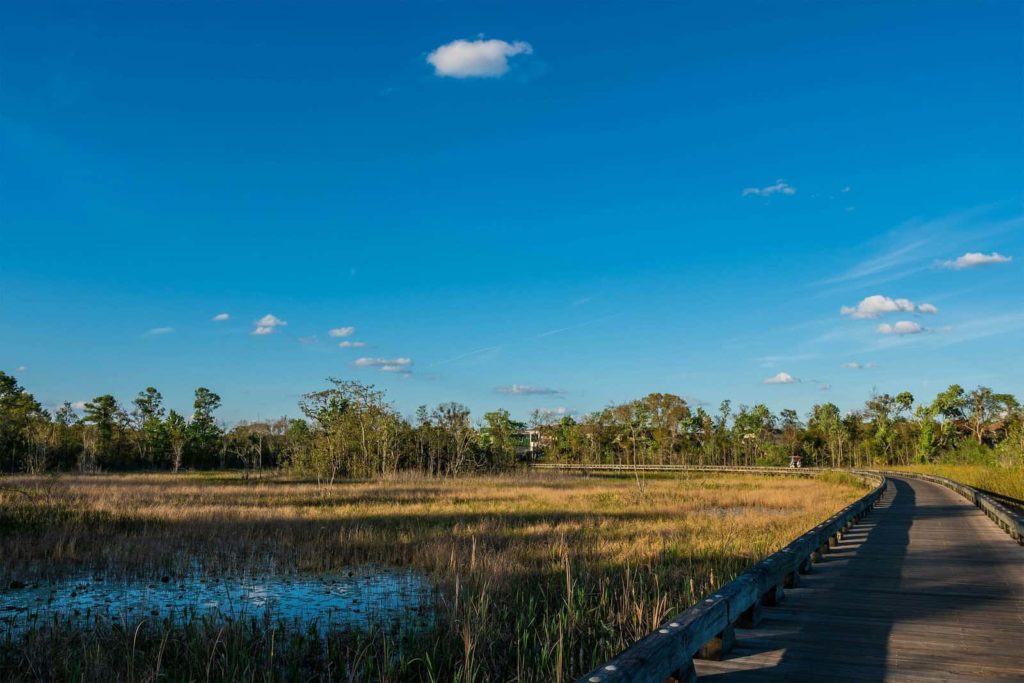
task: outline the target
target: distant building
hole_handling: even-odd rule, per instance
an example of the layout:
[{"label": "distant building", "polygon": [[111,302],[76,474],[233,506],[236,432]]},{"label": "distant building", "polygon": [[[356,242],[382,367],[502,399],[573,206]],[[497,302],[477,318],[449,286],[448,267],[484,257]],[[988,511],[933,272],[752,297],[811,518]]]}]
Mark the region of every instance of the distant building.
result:
[{"label": "distant building", "polygon": [[540,456],[543,450],[544,437],[540,428],[534,427],[515,432],[513,436],[516,446],[516,454],[519,459],[528,460],[535,460]]}]

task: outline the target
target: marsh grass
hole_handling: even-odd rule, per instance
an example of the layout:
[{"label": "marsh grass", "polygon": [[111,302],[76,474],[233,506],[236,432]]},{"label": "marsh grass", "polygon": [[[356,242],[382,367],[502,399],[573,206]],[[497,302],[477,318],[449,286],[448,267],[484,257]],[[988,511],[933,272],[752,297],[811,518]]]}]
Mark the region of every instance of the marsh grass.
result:
[{"label": "marsh grass", "polygon": [[97,622],[88,627],[58,618],[18,639],[9,634],[0,646],[0,678],[148,680],[302,680],[565,681],[592,667],[830,514],[864,493],[858,480],[838,477],[767,477],[747,475],[677,474],[648,478],[643,496],[629,478],[544,473],[443,480],[406,476],[390,480],[347,483],[326,487],[276,476],[248,482],[233,475],[120,475],[7,478],[0,490],[0,550],[4,583],[86,570],[131,577],[149,577],[200,570],[213,576],[247,572],[327,572],[371,564],[413,568],[426,574],[437,588],[435,625],[427,631],[396,628],[336,629],[326,635],[314,626],[264,617],[225,623],[202,615],[186,621]]}]

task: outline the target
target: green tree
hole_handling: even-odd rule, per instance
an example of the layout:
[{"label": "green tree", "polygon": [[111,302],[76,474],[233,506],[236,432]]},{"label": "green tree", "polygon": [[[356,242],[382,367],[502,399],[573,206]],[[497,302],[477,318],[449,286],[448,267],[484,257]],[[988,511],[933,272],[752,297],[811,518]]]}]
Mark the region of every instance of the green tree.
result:
[{"label": "green tree", "polygon": [[990,425],[997,419],[1009,417],[1017,407],[1016,399],[1010,394],[998,394],[988,387],[979,386],[968,394],[966,399],[968,414],[967,419],[971,432],[977,443],[981,445]]},{"label": "green tree", "polygon": [[189,438],[189,430],[187,421],[183,416],[172,409],[169,413],[164,424],[164,432],[167,437],[168,444],[171,454],[171,466],[174,472],[178,472],[183,464],[183,455],[187,447]]},{"label": "green tree", "polygon": [[47,419],[47,415],[35,398],[21,387],[14,377],[0,371],[0,456],[4,456],[6,468],[13,472],[19,468],[28,465],[32,443],[34,426]]},{"label": "green tree", "polygon": [[509,411],[502,409],[490,412],[485,413],[483,417],[486,427],[481,434],[481,444],[487,454],[491,467],[497,470],[511,469],[515,463],[517,445],[516,438],[526,426],[511,420]]},{"label": "green tree", "polygon": [[166,436],[163,420],[165,411],[162,405],[162,394],[153,387],[147,387],[132,401],[134,408],[131,415],[135,442],[140,462],[145,465],[152,467],[162,454],[166,444]]},{"label": "green tree", "polygon": [[116,461],[116,443],[120,428],[123,423],[123,412],[113,395],[107,394],[96,397],[85,404],[83,422],[92,427],[91,439],[87,446],[88,459],[80,465],[84,471],[94,471],[101,461],[111,463]]},{"label": "green tree", "polygon": [[210,464],[215,456],[221,451],[223,432],[212,414],[221,406],[221,399],[219,395],[204,387],[198,387],[195,391],[192,418],[188,425],[188,440],[189,448],[193,453],[193,464],[198,465],[203,463]]},{"label": "green tree", "polygon": [[691,414],[689,407],[684,399],[674,394],[662,393],[652,393],[642,399],[645,410],[649,416],[653,452],[658,464],[677,463],[681,460],[681,453]]}]

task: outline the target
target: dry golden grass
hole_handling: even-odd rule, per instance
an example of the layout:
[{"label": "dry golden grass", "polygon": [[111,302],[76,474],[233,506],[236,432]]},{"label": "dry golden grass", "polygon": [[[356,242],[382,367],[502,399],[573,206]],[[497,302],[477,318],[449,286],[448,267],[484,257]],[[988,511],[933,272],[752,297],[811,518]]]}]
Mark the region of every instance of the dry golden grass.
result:
[{"label": "dry golden grass", "polygon": [[1004,495],[1024,501],[1024,467],[1011,467],[980,465],[960,465],[931,464],[906,467],[897,467],[893,469],[945,477],[973,487]]},{"label": "dry golden grass", "polygon": [[[865,492],[853,478],[835,475],[804,477],[696,473],[648,476],[643,496],[629,477],[544,473],[444,480],[402,476],[393,480],[345,483],[328,487],[276,477],[247,481],[230,474],[152,474],[7,478],[0,489],[0,546],[6,579],[84,569],[146,575],[194,571],[196,561],[209,573],[247,571],[328,571],[372,563],[419,568],[432,578],[439,590],[438,631],[416,646],[424,649],[384,675],[379,671],[381,643],[350,648],[366,661],[334,664],[376,680],[565,680],[591,667],[660,623],[668,614],[684,608]],[[103,673],[114,664],[74,659],[76,666]],[[243,661],[258,672],[259,646]],[[181,641],[199,649],[197,637]]]},{"label": "dry golden grass", "polygon": [[7,572],[31,565],[57,571],[83,564],[119,572],[180,570],[182,559],[205,558],[211,570],[242,569],[255,557],[268,561],[280,569],[327,570],[364,562],[383,562],[438,570],[452,564],[487,563],[500,573],[528,572],[567,553],[610,565],[655,561],[664,554],[702,555],[711,553],[750,560],[770,552],[855,497],[854,487],[805,478],[734,475],[674,475],[648,479],[644,496],[629,478],[546,474],[482,477],[445,480],[405,477],[393,480],[338,484],[327,488],[280,478],[244,481],[233,475],[184,475],[150,474],[8,478],[0,492],[0,511],[6,530],[0,539]]}]

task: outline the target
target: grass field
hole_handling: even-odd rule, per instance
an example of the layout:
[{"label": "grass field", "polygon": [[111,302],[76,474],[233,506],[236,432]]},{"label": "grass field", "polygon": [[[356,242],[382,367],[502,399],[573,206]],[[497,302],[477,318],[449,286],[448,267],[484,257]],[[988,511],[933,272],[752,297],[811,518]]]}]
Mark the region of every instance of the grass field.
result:
[{"label": "grass field", "polygon": [[1024,467],[997,467],[981,465],[951,465],[933,464],[894,468],[900,470],[940,476],[957,481],[966,485],[1011,497],[1020,500],[1024,500]]},{"label": "grass field", "polygon": [[83,570],[149,578],[199,570],[213,576],[243,571],[326,572],[367,565],[407,567],[423,571],[437,588],[436,620],[428,631],[344,628],[324,638],[298,624],[256,618],[225,624],[211,618],[92,624],[88,629],[63,619],[0,641],[0,678],[74,680],[331,680],[535,681],[570,680],[616,651],[865,492],[858,480],[835,474],[814,478],[678,474],[648,477],[644,495],[629,477],[542,474],[444,480],[416,478],[341,484],[327,488],[277,477],[246,481],[232,474],[17,477],[0,480],[0,548],[3,585]]}]

